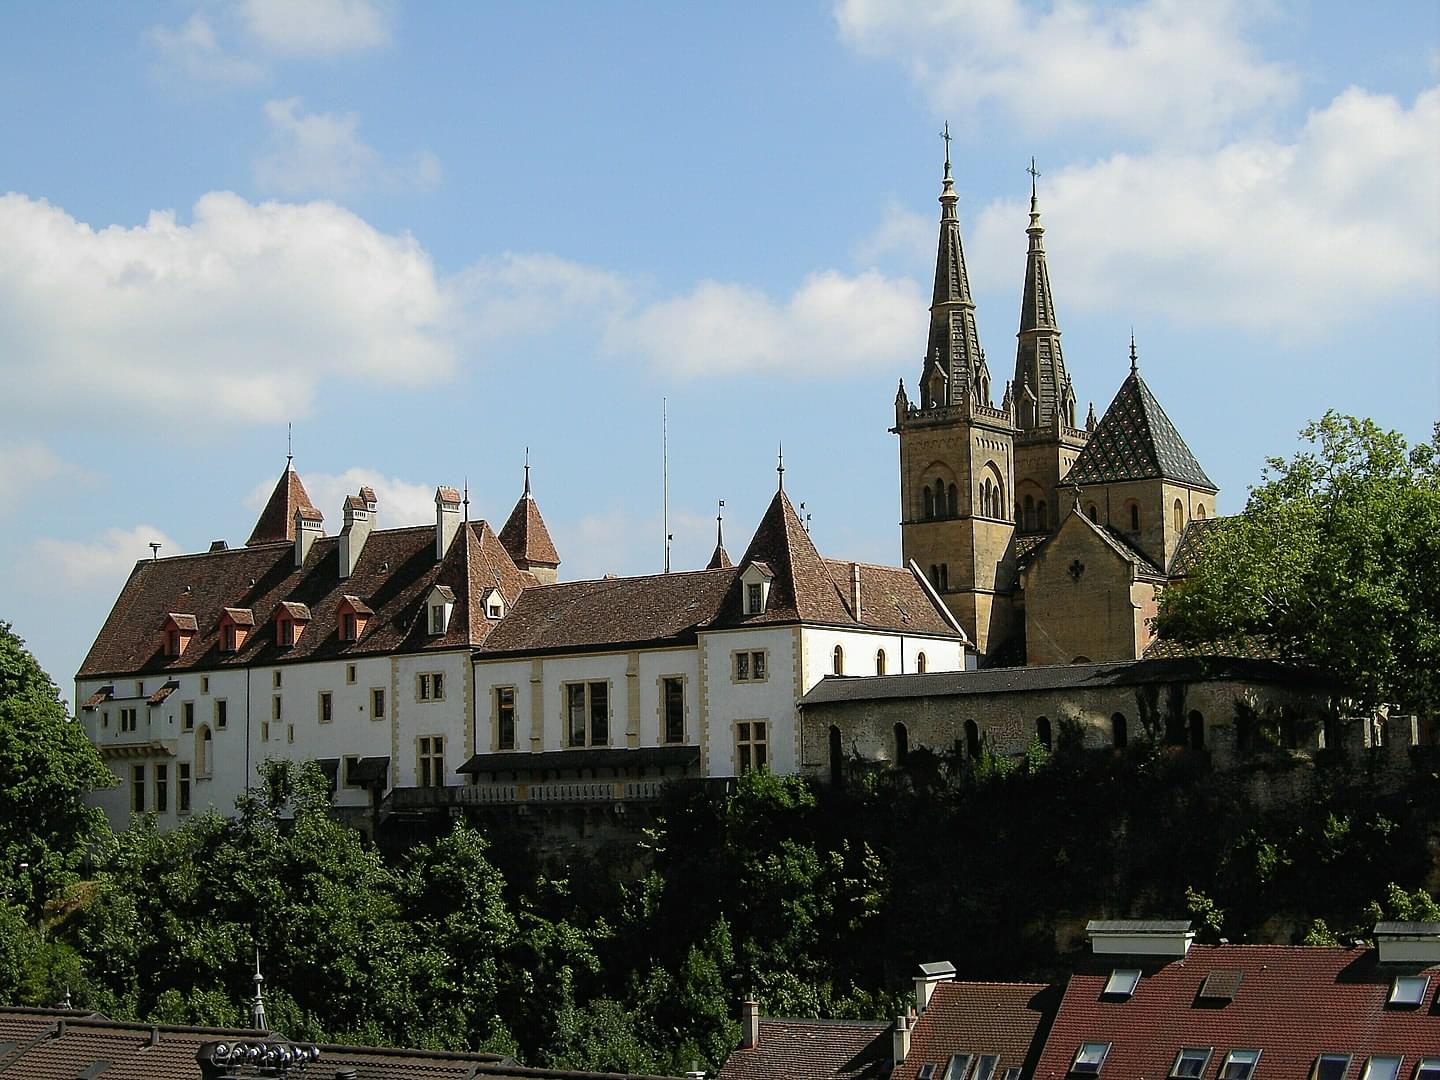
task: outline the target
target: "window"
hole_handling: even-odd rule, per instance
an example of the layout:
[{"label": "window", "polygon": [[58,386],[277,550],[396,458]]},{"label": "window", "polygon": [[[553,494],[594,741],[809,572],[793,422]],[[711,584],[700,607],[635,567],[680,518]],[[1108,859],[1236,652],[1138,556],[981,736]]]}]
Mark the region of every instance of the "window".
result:
[{"label": "window", "polygon": [[1126,719],[1123,714],[1116,712],[1112,717],[1112,741],[1115,748],[1122,749],[1128,745],[1128,727]]},{"label": "window", "polygon": [[435,635],[443,634],[446,629],[445,604],[432,604],[429,609],[430,625],[430,634]]},{"label": "window", "polygon": [[834,647],[832,661],[833,673],[841,676],[844,672],[844,651],[842,646],[838,644]]},{"label": "window", "polygon": [[1047,717],[1043,716],[1037,719],[1036,726],[1036,737],[1040,744],[1047,750],[1052,749],[1052,737],[1051,724]]},{"label": "window", "polygon": [[733,654],[733,661],[734,681],[738,682],[753,681],[764,681],[767,677],[767,653],[763,650],[737,652]]},{"label": "window", "polygon": [[333,721],[333,693],[329,691],[320,691],[318,697],[318,722],[323,723],[329,723]]},{"label": "window", "polygon": [[1205,520],[1207,515],[1206,509],[1203,503],[1196,504],[1195,515],[1196,519],[1201,520]]},{"label": "window", "polygon": [[295,740],[294,728],[294,724],[286,724],[286,733],[287,743],[293,744]]},{"label": "window", "polygon": [[432,701],[439,701],[444,699],[444,673],[425,673],[417,675],[417,701],[423,702]]},{"label": "window", "polygon": [[1077,1075],[1098,1075],[1102,1067],[1111,1045],[1107,1042],[1087,1042],[1081,1044],[1077,1050],[1071,1068],[1071,1073]]},{"label": "window", "polygon": [[272,687],[277,689],[282,687],[282,671],[277,670],[272,673]]},{"label": "window", "polygon": [[965,1080],[967,1075],[974,1060],[974,1055],[967,1053],[952,1054],[947,1068],[943,1075],[942,1080]]},{"label": "window", "polygon": [[440,787],[444,785],[444,736],[440,735],[422,736],[418,739],[418,766],[417,771],[418,787]]},{"label": "window", "polygon": [[1179,533],[1183,531],[1184,523],[1184,510],[1181,501],[1177,499],[1173,505],[1173,532]]},{"label": "window", "polygon": [[759,613],[763,610],[762,589],[759,583],[747,583],[746,613],[752,614]]},{"label": "window", "polygon": [[920,1066],[917,1076],[917,1080],[935,1080],[936,1075],[937,1065],[933,1063],[925,1063]]},{"label": "window", "polygon": [[100,714],[102,728],[108,728],[109,725],[110,715],[108,711],[102,711]]},{"label": "window", "polygon": [[1425,975],[1415,975],[1413,976],[1398,976],[1394,981],[1388,1000],[1389,1005],[1405,1007],[1416,1007],[1423,1004],[1429,984],[1429,977]]},{"label": "window", "polygon": [[138,711],[133,707],[124,707],[120,709],[119,730],[123,733],[136,731]]},{"label": "window", "polygon": [[917,673],[925,673],[927,669],[927,659],[926,655],[923,651],[918,653],[916,660],[916,669]]},{"label": "window", "polygon": [[135,697],[144,697],[144,685],[143,680],[137,680],[135,683]]},{"label": "window", "polygon": [[684,680],[680,677],[667,677],[662,680],[664,718],[663,741],[667,743],[679,743],[685,740],[685,715]]},{"label": "window", "polygon": [[923,491],[923,515],[926,520],[932,519],[935,515],[934,500],[932,491],[927,484]]},{"label": "window", "polygon": [[971,1080],[991,1080],[994,1076],[999,1059],[998,1055],[990,1054],[983,1054],[978,1057]]},{"label": "window", "polygon": [[1260,1050],[1231,1050],[1225,1057],[1225,1061],[1220,1067],[1220,1072],[1214,1080],[1249,1080],[1256,1070],[1256,1065],[1260,1060]]},{"label": "window", "polygon": [[1140,528],[1140,517],[1138,503],[1131,501],[1128,505],[1130,521],[1130,530],[1138,532]]},{"label": "window", "polygon": [[281,720],[283,715],[282,697],[279,695],[272,696],[272,713],[271,720],[276,721]]},{"label": "window", "polygon": [[516,733],[515,726],[515,687],[495,687],[496,747],[501,750],[515,750]]},{"label": "window", "polygon": [[767,722],[762,720],[736,722],[736,754],[737,772],[741,774],[765,769],[768,764]]},{"label": "window", "polygon": [[1402,1062],[1402,1057],[1398,1055],[1372,1055],[1367,1062],[1363,1076],[1363,1080],[1397,1080]]},{"label": "window", "polygon": [[183,730],[189,731],[194,730],[195,724],[195,714],[194,703],[191,701],[182,702],[182,724]]},{"label": "window", "polygon": [[1026,531],[1035,531],[1036,526],[1035,501],[1032,495],[1026,494],[1023,501],[1023,507],[1022,518],[1023,526]]},{"label": "window", "polygon": [[939,569],[939,580],[938,587],[939,591],[944,592],[948,591],[948,563],[941,563]]},{"label": "window", "polygon": [[1205,740],[1203,715],[1197,710],[1192,710],[1188,717],[1188,741],[1190,748],[1199,750],[1204,748]]},{"label": "window", "polygon": [[281,619],[278,624],[278,641],[279,645],[287,647],[294,645],[296,640],[295,621],[288,619]]},{"label": "window", "polygon": [[1351,1055],[1342,1053],[1322,1053],[1317,1059],[1311,1073],[1311,1080],[1343,1080],[1348,1071],[1351,1060]]},{"label": "window", "polygon": [[157,813],[168,813],[168,763],[156,763],[154,767],[154,808]]},{"label": "window", "polygon": [[260,736],[262,742],[268,742],[270,738],[270,728],[271,722],[267,720],[261,722],[261,729]]},{"label": "window", "polygon": [[1203,1074],[1208,1064],[1213,1048],[1187,1048],[1179,1051],[1170,1071],[1171,1080],[1198,1080]]},{"label": "window", "polygon": [[973,720],[967,720],[964,725],[967,755],[973,760],[981,757],[981,743],[977,723]]},{"label": "window", "polygon": [[1043,531],[1047,529],[1049,524],[1047,504],[1043,499],[1037,503],[1037,526],[1039,530]]},{"label": "window", "polygon": [[1087,508],[1086,514],[1093,523],[1098,523],[1098,510],[1096,504],[1090,503]]},{"label": "window", "polygon": [[1142,974],[1140,969],[1114,969],[1111,974],[1103,990],[1104,996],[1128,998],[1134,994]]},{"label": "window", "polygon": [[1413,1080],[1440,1080],[1440,1057],[1427,1057],[1421,1059],[1417,1065]]},{"label": "window", "polygon": [[886,674],[886,655],[885,650],[881,649],[876,652],[875,662],[876,674],[881,675]]},{"label": "window", "polygon": [[502,605],[498,602],[491,602],[488,606],[487,612],[489,617],[495,619],[501,618],[502,614]]},{"label": "window", "polygon": [[385,716],[385,690],[382,688],[371,688],[371,716],[372,720],[382,720]]},{"label": "window", "polygon": [[201,778],[208,778],[212,773],[213,758],[212,753],[212,736],[211,729],[203,724],[198,733],[196,755],[196,777]]},{"label": "window", "polygon": [[567,717],[567,745],[575,747],[608,745],[608,696],[609,686],[607,682],[565,684]]},{"label": "window", "polygon": [[958,516],[959,511],[958,506],[958,490],[955,484],[948,485],[948,514],[952,517]]},{"label": "window", "polygon": [[356,787],[361,786],[358,781],[353,780],[353,775],[359,763],[359,757],[356,755],[345,755],[342,760],[342,782],[345,787]]},{"label": "window", "polygon": [[201,694],[209,694],[209,676],[201,676]]},{"label": "window", "polygon": [[228,702],[224,699],[218,699],[213,702],[213,715],[214,725],[217,729],[224,730],[228,724]]},{"label": "window", "polygon": [[346,665],[346,684],[354,684],[356,681],[357,667],[354,663]]},{"label": "window", "polygon": [[221,632],[221,643],[220,648],[222,652],[231,653],[236,652],[238,643],[237,638],[237,630],[235,624],[226,622],[222,627]]},{"label": "window", "polygon": [[183,815],[191,813],[191,768],[190,763],[177,763],[177,780],[178,784],[177,797],[177,813]]},{"label": "window", "polygon": [[131,770],[131,812],[136,813],[143,813],[145,809],[145,794],[146,788],[145,769],[144,765],[132,765]]},{"label": "window", "polygon": [[[358,639],[358,621],[355,612],[344,612],[341,618],[341,640],[353,642]],[[349,666],[353,670],[353,665]]]}]

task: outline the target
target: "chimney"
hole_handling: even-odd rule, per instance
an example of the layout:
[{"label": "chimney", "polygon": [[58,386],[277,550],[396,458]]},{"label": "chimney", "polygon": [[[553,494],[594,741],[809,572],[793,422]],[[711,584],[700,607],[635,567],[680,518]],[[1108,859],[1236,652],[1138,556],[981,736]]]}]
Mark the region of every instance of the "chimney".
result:
[{"label": "chimney", "polygon": [[911,1032],[908,1016],[902,1014],[896,1017],[893,1035],[893,1063],[898,1066],[903,1063],[909,1055]]},{"label": "chimney", "polygon": [[373,518],[378,504],[373,489],[362,487],[358,495],[347,497],[343,506],[344,526],[339,537],[339,578],[344,581],[352,575],[366,541],[373,527]]},{"label": "chimney", "polygon": [[742,1026],[741,1049],[754,1049],[760,1042],[760,1026],[759,1007],[756,1001],[747,999],[741,1003],[741,1018]]},{"label": "chimney", "polygon": [[302,567],[314,541],[321,534],[323,516],[319,511],[312,508],[298,507],[294,514],[294,563],[297,568]]},{"label": "chimney", "polygon": [[436,510],[436,558],[437,562],[443,559],[460,525],[460,510],[461,494],[452,487],[437,487],[435,498]]},{"label": "chimney", "polygon": [[1440,922],[1408,921],[1384,921],[1375,923],[1373,932],[1377,946],[1379,963],[1412,963],[1428,965],[1440,962]]},{"label": "chimney", "polygon": [[953,980],[957,971],[951,962],[939,961],[920,965],[918,974],[915,978],[916,1014],[923,1014],[936,987],[939,983]]},{"label": "chimney", "polygon": [[854,618],[857,622],[861,620],[862,611],[861,602],[861,578],[860,567],[858,563],[851,563],[851,604]]},{"label": "chimney", "polygon": [[1195,936],[1189,920],[1092,920],[1086,925],[1094,956],[1139,956],[1181,959],[1187,954]]}]

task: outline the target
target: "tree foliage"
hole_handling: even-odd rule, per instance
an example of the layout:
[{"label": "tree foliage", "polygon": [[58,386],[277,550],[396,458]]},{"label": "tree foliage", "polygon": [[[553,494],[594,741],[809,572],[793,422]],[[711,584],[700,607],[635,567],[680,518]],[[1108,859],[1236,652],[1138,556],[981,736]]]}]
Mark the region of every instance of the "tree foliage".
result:
[{"label": "tree foliage", "polygon": [[1283,655],[1334,673],[1362,707],[1392,703],[1415,710],[1440,706],[1440,460],[1432,443],[1409,447],[1399,434],[1332,411],[1300,433],[1310,447],[1288,460],[1271,458],[1243,513],[1215,531],[1183,586],[1165,591],[1156,625],[1160,635],[1198,643],[1253,635],[1265,639]]}]

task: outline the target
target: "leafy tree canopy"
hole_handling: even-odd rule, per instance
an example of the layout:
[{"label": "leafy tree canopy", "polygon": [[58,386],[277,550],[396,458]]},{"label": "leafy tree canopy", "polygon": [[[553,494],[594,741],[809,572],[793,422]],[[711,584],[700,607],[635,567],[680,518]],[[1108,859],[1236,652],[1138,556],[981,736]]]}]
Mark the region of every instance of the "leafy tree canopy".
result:
[{"label": "leafy tree canopy", "polygon": [[1156,629],[1163,636],[1194,643],[1250,636],[1263,638],[1282,655],[1332,672],[1363,707],[1394,703],[1408,709],[1429,710],[1440,704],[1440,458],[1433,443],[1407,447],[1404,438],[1373,423],[1331,411],[1300,433],[1310,447],[1288,460],[1271,458],[1243,513],[1215,530],[1183,586],[1162,595]]}]

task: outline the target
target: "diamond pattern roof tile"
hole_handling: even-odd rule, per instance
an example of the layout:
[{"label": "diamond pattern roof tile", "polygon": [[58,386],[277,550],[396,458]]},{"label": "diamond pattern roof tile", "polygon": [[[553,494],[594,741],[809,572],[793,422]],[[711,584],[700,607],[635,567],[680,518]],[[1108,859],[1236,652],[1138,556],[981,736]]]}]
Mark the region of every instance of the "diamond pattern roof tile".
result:
[{"label": "diamond pattern roof tile", "polygon": [[1218,490],[1200,465],[1176,428],[1137,371],[1131,371],[1063,482],[1064,486],[1101,484],[1150,479],[1164,479],[1211,491]]}]

